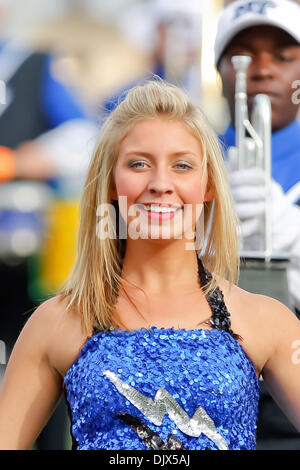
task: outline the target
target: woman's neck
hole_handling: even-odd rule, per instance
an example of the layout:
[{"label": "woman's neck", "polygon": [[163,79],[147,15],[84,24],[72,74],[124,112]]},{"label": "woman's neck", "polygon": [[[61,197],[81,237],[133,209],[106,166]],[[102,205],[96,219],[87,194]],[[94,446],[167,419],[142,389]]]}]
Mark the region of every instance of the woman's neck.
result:
[{"label": "woman's neck", "polygon": [[161,243],[161,240],[154,240],[154,243],[145,242],[144,240],[137,240],[127,245],[123,265],[122,276],[125,282],[131,283],[143,289],[148,293],[153,295],[165,294],[169,292],[174,292],[178,288],[185,289],[189,291],[199,287],[197,275],[198,265],[195,251],[186,250],[181,240],[170,243]]}]

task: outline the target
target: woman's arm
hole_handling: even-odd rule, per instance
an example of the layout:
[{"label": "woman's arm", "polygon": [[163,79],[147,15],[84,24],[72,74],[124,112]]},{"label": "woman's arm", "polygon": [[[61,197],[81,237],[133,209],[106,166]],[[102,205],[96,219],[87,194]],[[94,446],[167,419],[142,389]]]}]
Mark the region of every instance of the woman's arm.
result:
[{"label": "woman's arm", "polygon": [[269,329],[272,333],[274,341],[271,355],[264,366],[262,371],[262,375],[268,390],[283,411],[300,433],[300,322],[294,314],[289,309],[279,302],[273,299],[265,298],[264,307],[269,309],[273,321],[264,327]]},{"label": "woman's arm", "polygon": [[27,322],[16,343],[8,363],[0,391],[0,449],[11,449],[18,450],[30,448],[48,421],[56,407],[62,391],[62,378],[50,363],[47,352],[53,335],[54,313],[51,309],[51,302],[47,301],[36,310]]}]

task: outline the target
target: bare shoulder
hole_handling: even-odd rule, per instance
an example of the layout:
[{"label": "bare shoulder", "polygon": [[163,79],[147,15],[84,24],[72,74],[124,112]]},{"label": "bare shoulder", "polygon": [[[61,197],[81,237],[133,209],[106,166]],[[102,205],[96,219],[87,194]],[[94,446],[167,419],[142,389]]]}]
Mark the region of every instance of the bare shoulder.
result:
[{"label": "bare shoulder", "polygon": [[37,323],[45,326],[49,326],[51,329],[60,326],[65,323],[76,317],[74,313],[76,311],[67,308],[69,299],[68,297],[64,297],[60,295],[58,295],[48,299],[38,306],[35,311],[31,317]]},{"label": "bare shoulder", "polygon": [[[28,449],[41,431],[53,412],[61,395],[63,382],[63,375],[60,369],[67,368],[69,364],[73,362],[80,347],[80,323],[67,307],[67,303],[63,302],[61,298],[57,297],[48,300],[39,306],[27,321],[11,353],[0,388],[0,449]],[[74,345],[71,344],[74,338]]]},{"label": "bare shoulder", "polygon": [[277,300],[267,296],[258,294],[251,293],[234,285],[230,286],[228,281],[222,280],[219,284],[224,296],[224,300],[231,316],[231,323],[233,331],[238,334],[243,338],[242,345],[248,355],[252,360],[256,366],[257,370],[261,371],[269,359],[273,354],[284,331],[289,332],[299,325],[299,321],[293,312],[289,310],[286,306]]},{"label": "bare shoulder", "polygon": [[50,363],[55,370],[63,377],[68,369],[75,360],[86,340],[86,336],[83,334],[80,315],[75,309],[68,308],[69,298],[58,295],[47,300],[40,305],[35,311],[30,320],[35,323],[35,327],[40,329],[41,334],[44,338],[47,350],[47,354]]},{"label": "bare shoulder", "polygon": [[71,320],[76,321],[76,318],[73,312],[69,311],[67,308],[67,299],[60,296],[55,296],[45,301],[36,308],[34,312],[30,317],[27,323],[27,327],[34,329],[40,330],[41,336],[45,339],[50,338],[54,335],[59,331],[64,328],[66,329]]},{"label": "bare shoulder", "polygon": [[272,327],[271,322],[276,328],[281,322],[285,322],[289,319],[296,322],[297,320],[293,312],[281,302],[268,296],[249,292],[235,285],[230,286],[228,281],[222,281],[222,288],[226,305],[230,308],[233,322],[239,322],[239,320],[251,321],[258,326],[265,326],[268,324],[271,329]]}]

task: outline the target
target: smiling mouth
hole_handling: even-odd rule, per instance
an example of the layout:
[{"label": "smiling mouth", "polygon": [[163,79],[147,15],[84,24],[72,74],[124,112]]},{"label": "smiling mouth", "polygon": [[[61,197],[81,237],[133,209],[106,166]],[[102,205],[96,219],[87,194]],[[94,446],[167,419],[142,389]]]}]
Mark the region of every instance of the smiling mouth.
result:
[{"label": "smiling mouth", "polygon": [[157,220],[168,220],[173,218],[178,212],[182,210],[182,208],[180,207],[175,207],[164,205],[152,204],[146,205],[140,204],[139,206],[143,213],[144,212],[148,217],[148,219]]},{"label": "smiling mouth", "polygon": [[153,212],[160,213],[168,213],[175,212],[181,208],[179,207],[169,206],[165,205],[151,204],[144,204],[143,206],[142,204],[142,209]]}]

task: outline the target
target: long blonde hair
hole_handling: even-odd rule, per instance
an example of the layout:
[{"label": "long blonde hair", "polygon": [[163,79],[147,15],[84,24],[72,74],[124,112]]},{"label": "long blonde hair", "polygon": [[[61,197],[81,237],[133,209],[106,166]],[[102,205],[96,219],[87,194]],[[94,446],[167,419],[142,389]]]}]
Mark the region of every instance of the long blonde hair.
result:
[{"label": "long blonde hair", "polygon": [[[204,167],[207,167],[208,183],[214,194],[214,200],[204,204],[204,228],[207,238],[204,250],[201,254],[203,263],[212,274],[212,280],[205,288],[205,294],[213,291],[217,285],[216,277],[227,278],[231,284],[237,279],[239,264],[237,228],[238,221],[234,210],[221,149],[217,136],[198,106],[193,105],[182,90],[161,80],[151,80],[130,90],[123,101],[110,114],[101,128],[97,146],[90,164],[81,201],[80,212],[80,223],[78,235],[77,259],[71,272],[60,292],[64,297],[68,295],[69,301],[68,306],[76,308],[82,316],[82,328],[89,337],[95,330],[106,330],[110,328],[119,328],[120,324],[115,307],[122,278],[122,262],[127,241],[111,238],[99,239],[96,234],[96,209],[101,204],[110,204],[114,169],[117,161],[120,142],[133,126],[139,121],[156,118],[162,116],[183,123],[200,143],[202,147]],[[208,228],[210,217],[211,221],[209,233]]]}]

